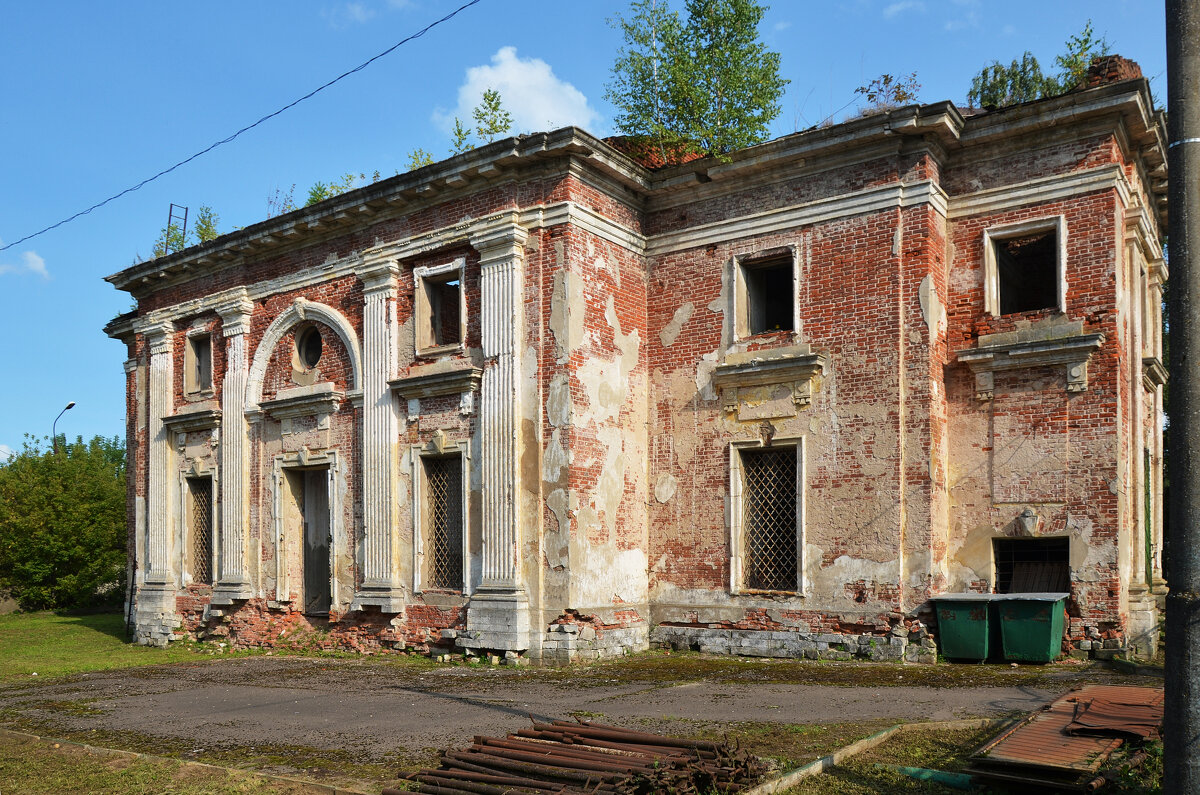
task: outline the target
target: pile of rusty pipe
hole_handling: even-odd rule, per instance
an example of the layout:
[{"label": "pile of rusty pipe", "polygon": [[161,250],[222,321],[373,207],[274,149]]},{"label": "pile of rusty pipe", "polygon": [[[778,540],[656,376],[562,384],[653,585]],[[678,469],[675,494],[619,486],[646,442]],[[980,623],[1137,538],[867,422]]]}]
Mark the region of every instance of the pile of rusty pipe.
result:
[{"label": "pile of rusty pipe", "polygon": [[533,726],[502,738],[475,736],[473,745],[463,751],[444,751],[439,769],[421,771],[407,776],[418,792],[433,795],[644,795],[670,790],[681,795],[697,795],[701,792],[736,793],[757,779],[759,770],[757,760],[727,743],[669,737],[590,722],[554,721],[550,723],[533,722]]}]

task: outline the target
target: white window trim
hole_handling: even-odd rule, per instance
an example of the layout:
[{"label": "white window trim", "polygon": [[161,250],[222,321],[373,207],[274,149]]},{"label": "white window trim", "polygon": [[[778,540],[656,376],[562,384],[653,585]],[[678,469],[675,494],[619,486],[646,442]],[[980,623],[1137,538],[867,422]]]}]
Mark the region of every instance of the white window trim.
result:
[{"label": "white window trim", "polygon": [[425,476],[422,458],[438,458],[457,453],[461,457],[462,553],[462,596],[471,596],[469,541],[470,537],[469,519],[470,515],[470,442],[465,440],[457,442],[438,437],[427,445],[412,445],[410,452],[412,493],[411,506],[413,526],[413,593],[418,594],[423,592],[422,574],[424,561],[423,517],[422,510]]},{"label": "white window trim", "polygon": [[[184,349],[184,394],[189,395],[199,395],[212,394],[214,390],[215,375],[213,367],[213,348],[215,336],[208,328],[197,328],[187,331]],[[209,342],[208,347],[208,357],[209,385],[205,388],[200,386],[196,377],[196,355],[194,347],[194,340],[199,337],[207,337]]]},{"label": "white window trim", "polygon": [[734,288],[733,292],[732,337],[735,341],[742,341],[758,335],[752,335],[749,330],[749,305],[745,275],[746,264],[753,266],[756,262],[789,256],[792,263],[792,305],[793,309],[792,332],[796,333],[800,326],[798,291],[799,283],[799,256],[798,247],[794,245],[788,245],[768,249],[752,251],[734,255],[731,261]]},{"label": "white window trim", "polygon": [[[730,442],[729,486],[730,564],[730,589],[733,594],[757,594],[766,592],[747,590],[743,584],[743,558],[745,551],[743,517],[744,481],[741,452],[747,449],[761,449],[766,447],[760,439]],[[805,436],[773,438],[769,447],[792,447],[796,454],[796,491],[797,495],[796,516],[797,570],[796,577],[796,596],[807,596],[809,583],[805,573],[805,525],[806,503]]]},{"label": "white window trim", "polygon": [[291,602],[290,585],[288,579],[284,521],[283,496],[284,474],[287,469],[303,469],[327,467],[328,506],[330,514],[329,529],[332,539],[329,550],[330,558],[330,603],[332,609],[342,604],[339,589],[339,562],[348,558],[346,529],[342,520],[341,491],[338,487],[339,465],[337,452],[333,450],[311,452],[305,447],[300,452],[274,456],[272,482],[274,493],[272,502],[276,577],[275,586],[275,601],[271,606]]},{"label": "white window trim", "polygon": [[190,572],[191,535],[192,531],[190,489],[188,483],[189,478],[208,478],[212,481],[210,501],[211,530],[210,571],[212,578],[210,585],[215,585],[218,579],[218,572],[220,541],[220,518],[218,513],[219,485],[217,469],[198,459],[194,459],[191,467],[179,471],[179,486],[178,515],[176,541],[178,548],[179,580],[181,588],[192,584]]},{"label": "white window trim", "polygon": [[[465,349],[466,319],[465,257],[460,257],[443,265],[415,267],[413,271],[414,281],[414,314],[417,320],[414,338],[414,348],[417,355],[422,356],[442,354]],[[422,318],[427,317],[431,311],[426,294],[424,280],[449,274],[454,272],[458,273],[459,289],[459,342],[439,346],[435,344],[426,345],[422,343]]]},{"label": "white window trim", "polygon": [[1068,285],[1066,276],[1067,256],[1067,227],[1064,215],[1058,215],[986,229],[983,234],[984,252],[984,294],[985,312],[994,316],[1001,316],[999,274],[995,251],[995,241],[1052,231],[1056,233],[1057,247],[1056,277],[1057,291],[1057,311],[1065,314]]}]

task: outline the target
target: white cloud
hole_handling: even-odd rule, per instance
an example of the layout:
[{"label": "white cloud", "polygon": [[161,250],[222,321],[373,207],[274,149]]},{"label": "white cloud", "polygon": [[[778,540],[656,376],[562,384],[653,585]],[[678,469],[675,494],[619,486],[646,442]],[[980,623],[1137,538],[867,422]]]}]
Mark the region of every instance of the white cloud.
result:
[{"label": "white cloud", "polygon": [[[44,259],[33,251],[27,251],[20,255],[21,259],[20,264],[0,263],[0,274],[34,273],[44,279],[50,278]],[[0,240],[0,246],[4,241]]]},{"label": "white cloud", "polygon": [[329,23],[333,27],[339,29],[366,22],[375,16],[375,11],[363,2],[345,2],[323,10],[321,14]]},{"label": "white cloud", "polygon": [[490,88],[499,92],[503,106],[513,117],[513,133],[543,131],[570,125],[580,126],[594,133],[601,117],[589,104],[586,96],[572,85],[559,79],[547,63],[537,58],[519,59],[514,46],[504,46],[491,57],[491,64],[467,68],[465,82],[459,87],[456,107],[449,111],[435,110],[432,117],[435,124],[446,132],[451,130],[456,116],[469,128],[473,123],[471,112],[479,103],[484,91]]},{"label": "white cloud", "polygon": [[0,463],[4,462],[13,457],[14,451],[6,445],[0,443]]},{"label": "white cloud", "polygon": [[883,9],[883,17],[886,19],[891,19],[906,11],[910,10],[923,12],[925,9],[925,4],[920,0],[901,0],[898,2],[894,2]]},{"label": "white cloud", "polygon": [[780,32],[786,30],[792,26],[792,21],[783,20],[783,21],[776,22],[773,26],[773,31]]},{"label": "white cloud", "polygon": [[951,32],[971,28],[978,28],[980,23],[980,10],[978,0],[953,0],[953,4],[963,9],[963,16],[958,18],[950,19],[944,23],[944,30]]}]

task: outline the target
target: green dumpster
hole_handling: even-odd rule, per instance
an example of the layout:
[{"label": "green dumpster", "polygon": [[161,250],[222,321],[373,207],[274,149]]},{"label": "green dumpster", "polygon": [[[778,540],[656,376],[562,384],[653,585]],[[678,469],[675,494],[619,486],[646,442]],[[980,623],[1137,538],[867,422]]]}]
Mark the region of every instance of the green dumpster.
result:
[{"label": "green dumpster", "polygon": [[995,595],[1003,656],[1007,661],[1044,663],[1053,661],[1061,654],[1064,625],[1065,604],[1069,593],[1011,593]]},{"label": "green dumpster", "polygon": [[962,659],[982,661],[988,659],[990,636],[989,622],[990,604],[996,595],[979,593],[959,593],[934,596],[931,601],[935,602],[938,626],[937,637],[942,656],[952,659]]}]

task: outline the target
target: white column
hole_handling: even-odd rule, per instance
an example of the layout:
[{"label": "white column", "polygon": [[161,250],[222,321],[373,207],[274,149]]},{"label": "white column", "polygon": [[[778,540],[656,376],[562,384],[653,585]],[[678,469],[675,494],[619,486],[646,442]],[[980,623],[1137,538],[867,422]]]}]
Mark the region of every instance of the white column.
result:
[{"label": "white column", "polygon": [[395,505],[395,452],[399,430],[398,408],[387,381],[395,376],[397,364],[397,324],[395,306],[398,290],[399,265],[393,260],[368,260],[359,272],[364,288],[362,392],[363,396],[363,426],[361,498],[363,502],[364,529],[362,542],[363,582],[354,601],[355,608],[365,605],[377,606],[384,612],[400,612],[405,607],[404,590],[399,578],[398,539]]},{"label": "white column", "polygon": [[218,579],[213,596],[214,603],[226,604],[238,599],[249,599],[254,595],[247,568],[247,557],[249,536],[248,505],[248,485],[249,449],[248,426],[244,414],[249,362],[248,338],[253,302],[243,295],[217,307],[222,323],[222,332],[225,344],[225,367],[221,388],[222,424],[220,453],[220,550]]},{"label": "white column", "polygon": [[484,364],[479,405],[480,468],[482,529],[482,572],[480,585],[472,594],[467,613],[467,630],[456,638],[460,646],[479,649],[524,651],[532,648],[530,606],[523,584],[519,557],[522,542],[518,520],[520,488],[520,351],[524,338],[523,284],[524,264],[524,243],[529,233],[512,220],[494,226],[471,237],[471,243],[480,253],[481,277],[480,311]]},{"label": "white column", "polygon": [[148,585],[169,586],[175,579],[171,570],[172,506],[171,494],[172,474],[172,446],[169,432],[162,420],[173,412],[174,383],[173,378],[173,325],[167,321],[145,328],[145,335],[150,352],[148,433],[149,441],[148,461],[147,538],[144,582]]},{"label": "white column", "polygon": [[519,346],[523,336],[523,246],[528,232],[512,223],[491,234],[471,239],[481,256],[481,332],[485,365],[482,377],[480,415],[483,553],[481,587],[508,590],[519,590],[517,504],[518,499],[520,396]]}]

